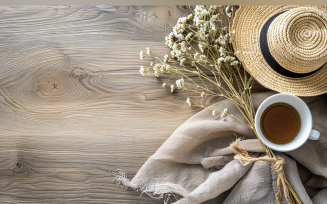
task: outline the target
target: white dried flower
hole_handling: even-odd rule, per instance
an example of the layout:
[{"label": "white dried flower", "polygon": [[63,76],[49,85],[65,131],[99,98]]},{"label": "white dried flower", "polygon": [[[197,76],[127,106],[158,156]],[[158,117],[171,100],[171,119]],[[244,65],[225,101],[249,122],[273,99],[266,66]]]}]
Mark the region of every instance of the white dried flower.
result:
[{"label": "white dried flower", "polygon": [[166,35],[165,40],[166,45],[170,44],[168,43],[170,40],[168,36],[167,37]]},{"label": "white dried flower", "polygon": [[229,17],[231,17],[232,11],[232,6],[226,6],[225,9],[226,15]]},{"label": "white dried flower", "polygon": [[160,77],[159,76],[161,72],[159,70],[155,70],[154,74],[156,77]]},{"label": "white dried flower", "polygon": [[174,43],[173,41],[169,41],[165,44],[169,45],[167,46],[172,49],[172,47]]},{"label": "white dried flower", "polygon": [[224,58],[224,62],[230,62],[231,60],[231,56],[227,56]]},{"label": "white dried flower", "polygon": [[221,56],[222,55],[226,53],[228,51],[223,47],[222,46],[219,48],[219,52]]},{"label": "white dried flower", "polygon": [[206,61],[207,60],[207,56],[205,55],[200,55],[200,60],[202,61]]},{"label": "white dried flower", "polygon": [[185,25],[187,21],[187,17],[182,17],[178,19],[177,24],[184,24]]},{"label": "white dried flower", "polygon": [[201,5],[197,5],[194,10],[195,14],[198,15],[201,13],[204,8],[205,7]]},{"label": "white dried flower", "polygon": [[163,89],[164,88],[166,87],[166,83],[164,82],[162,85]]},{"label": "white dried flower", "polygon": [[165,37],[166,45],[168,45],[169,48],[173,48],[172,47],[174,43],[174,40],[173,40],[175,36],[174,35],[172,31],[168,36]]},{"label": "white dried flower", "polygon": [[171,53],[172,58],[175,58],[176,54],[175,50],[172,50]]},{"label": "white dried flower", "polygon": [[170,65],[166,65],[166,71],[169,72],[173,70],[171,66]]},{"label": "white dried flower", "polygon": [[193,25],[197,25],[199,20],[199,17],[197,16],[196,15],[193,19]]},{"label": "white dried flower", "polygon": [[190,32],[186,35],[185,39],[186,41],[190,40],[193,34],[194,33]]},{"label": "white dried flower", "polygon": [[235,60],[230,63],[232,67],[233,66],[237,66],[239,63],[239,61],[238,60]]},{"label": "white dried flower", "polygon": [[227,113],[228,109],[226,107],[221,114],[220,113],[221,118],[225,119],[226,115],[227,117]]},{"label": "white dried flower", "polygon": [[151,61],[150,66],[154,66],[154,62],[152,62]]},{"label": "white dried flower", "polygon": [[230,56],[226,56],[224,60],[224,62],[230,62],[236,59],[235,58],[235,57]]},{"label": "white dried flower", "polygon": [[179,44],[178,43],[174,43],[172,46],[173,51],[174,50],[178,50],[179,48]]},{"label": "white dried flower", "polygon": [[216,28],[215,24],[211,21],[210,20],[210,25],[211,31],[216,32],[217,29]]},{"label": "white dried flower", "polygon": [[145,55],[144,51],[140,51],[140,59],[143,60],[144,59]]},{"label": "white dried flower", "polygon": [[183,66],[185,64],[186,60],[187,59],[183,58],[180,60],[180,66]]},{"label": "white dried flower", "polygon": [[170,47],[171,49],[174,42],[173,41],[166,38],[166,40],[165,44],[168,45],[169,49]]},{"label": "white dried flower", "polygon": [[147,69],[143,66],[142,65],[139,71],[142,75],[143,76],[147,73]]},{"label": "white dried flower", "polygon": [[169,59],[168,55],[166,54],[164,57],[164,62],[167,63]]},{"label": "white dried flower", "polygon": [[229,34],[227,34],[226,33],[225,38],[226,43],[228,43],[230,39]]},{"label": "white dried flower", "polygon": [[190,14],[187,16],[187,20],[192,20],[193,16],[194,15]]},{"label": "white dried flower", "polygon": [[194,59],[198,59],[200,55],[197,51],[194,55]]},{"label": "white dried flower", "polygon": [[206,39],[206,35],[205,31],[206,31],[204,27],[201,27],[199,31],[198,29],[198,34],[197,34],[199,39],[204,41]]},{"label": "white dried flower", "polygon": [[182,78],[177,80],[176,81],[176,85],[178,89],[186,90],[185,89],[184,82],[184,79]]},{"label": "white dried flower", "polygon": [[216,120],[219,116],[219,115],[217,111],[213,110],[212,113],[212,114]]},{"label": "white dried flower", "polygon": [[161,70],[161,65],[159,64],[155,64],[154,68],[153,66],[154,74],[157,78],[161,72],[160,68]]},{"label": "white dried flower", "polygon": [[217,62],[220,66],[221,62],[225,60],[225,58],[221,57],[219,58],[218,58]]},{"label": "white dried flower", "polygon": [[170,32],[169,37],[169,38],[173,40],[175,37],[174,33],[172,32]]},{"label": "white dried flower", "polygon": [[210,5],[208,9],[210,12],[214,11],[219,7],[216,5]]},{"label": "white dried flower", "polygon": [[211,13],[205,9],[201,11],[201,14],[204,15],[209,15]]},{"label": "white dried flower", "polygon": [[185,30],[186,26],[185,28],[185,24],[176,24],[173,28],[173,32],[176,38],[180,38],[178,39],[182,40],[184,36],[182,35]]},{"label": "white dried flower", "polygon": [[[205,22],[203,21],[205,20],[201,20],[199,16],[196,16],[193,21],[193,26],[194,24],[197,28],[198,27]],[[201,17],[202,19],[202,16]]]},{"label": "white dried flower", "polygon": [[166,65],[162,64],[161,66],[160,64],[160,72],[163,73],[166,71]]},{"label": "white dried flower", "polygon": [[187,104],[188,102],[189,107],[192,107],[194,104],[192,100],[188,97],[186,101]]},{"label": "white dried flower", "polygon": [[198,44],[199,48],[202,53],[204,52],[204,48],[203,50],[204,46],[202,44]]},{"label": "white dried flower", "polygon": [[175,56],[179,61],[180,59],[183,55],[182,56],[182,51],[178,50],[176,50],[175,54],[176,52]]},{"label": "white dried flower", "polygon": [[215,42],[221,44],[219,45],[225,46],[227,42],[228,37],[228,33],[226,38],[226,34],[225,36],[219,35],[221,36],[217,39],[216,40]]},{"label": "white dried flower", "polygon": [[215,21],[219,20],[219,16],[218,18],[219,14],[215,14],[217,15],[212,15],[210,21]]},{"label": "white dried flower", "polygon": [[182,41],[180,44],[181,50],[182,52],[186,52],[188,47],[187,46],[185,41]]},{"label": "white dried flower", "polygon": [[203,92],[201,93],[201,97],[203,97],[207,94],[204,92]]},{"label": "white dried flower", "polygon": [[149,47],[145,48],[147,49],[147,53],[145,54],[150,55],[151,55],[151,51],[152,52],[150,48]]},{"label": "white dried flower", "polygon": [[174,92],[175,88],[176,89],[174,85],[171,85],[171,93]]}]

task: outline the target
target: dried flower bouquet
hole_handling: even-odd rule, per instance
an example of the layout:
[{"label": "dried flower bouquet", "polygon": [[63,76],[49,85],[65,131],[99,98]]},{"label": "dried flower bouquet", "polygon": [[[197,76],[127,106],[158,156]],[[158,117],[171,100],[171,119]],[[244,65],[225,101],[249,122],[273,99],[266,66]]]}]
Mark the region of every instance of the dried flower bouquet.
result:
[{"label": "dried flower bouquet", "polygon": [[[215,96],[224,97],[232,101],[244,117],[245,121],[236,117],[226,109],[222,110],[218,110],[195,103],[188,97],[186,101],[189,106],[195,106],[212,110],[213,117],[217,119],[223,119],[228,116],[233,118],[252,129],[257,136],[254,123],[255,113],[253,106],[251,95],[251,89],[254,80],[245,70],[237,59],[237,53],[234,53],[230,40],[235,32],[231,30],[234,15],[233,6],[223,6],[212,5],[208,6],[197,6],[193,9],[189,7],[193,14],[178,19],[177,24],[173,27],[173,31],[166,38],[166,43],[172,50],[170,55],[165,55],[162,61],[159,57],[152,56],[151,49],[147,47],[146,52],[140,51],[140,60],[146,57],[154,58],[149,66],[142,66],[139,71],[143,76],[151,72],[157,77],[166,74],[171,76],[161,85],[164,87],[170,87],[171,91],[184,90],[195,92],[204,97],[208,95]],[[283,185],[284,195],[289,203],[302,203],[295,192],[289,184],[286,179],[281,166],[279,174],[279,182],[278,186],[279,190],[277,197],[281,197],[281,186]],[[261,143],[267,154],[271,159],[272,164],[280,163],[277,156],[272,150]],[[247,165],[251,159],[247,154],[235,156],[236,158],[247,157],[247,160],[242,160]],[[178,77],[177,81],[173,81],[174,77]],[[196,81],[194,77],[198,77]]]},{"label": "dried flower bouquet", "polygon": [[[142,51],[140,53],[141,60],[148,56],[155,60],[148,66],[142,66],[139,71],[144,77],[149,71],[153,71],[156,77],[162,74],[171,74],[168,80],[162,84],[163,87],[170,86],[171,92],[180,89],[199,93],[203,97],[208,95],[224,97],[231,100],[241,112],[246,120],[246,123],[230,114],[227,109],[221,110],[217,110],[201,105],[196,104],[188,97],[186,101],[190,107],[195,106],[212,109],[213,115],[217,120],[220,112],[221,119],[227,116],[232,117],[255,131],[254,124],[254,111],[251,96],[251,89],[254,80],[246,71],[236,57],[238,53],[234,53],[230,40],[235,31],[231,31],[233,16],[233,6],[210,6],[196,6],[192,14],[178,19],[177,23],[173,30],[166,38],[166,44],[172,49],[170,59],[168,55],[164,55],[164,60],[151,56],[151,49],[147,48],[146,52]],[[263,145],[268,155],[272,157],[273,153],[269,148]],[[181,78],[172,83],[171,80],[176,75]],[[195,75],[200,79],[201,83],[197,83],[193,79]],[[217,89],[211,89],[206,85],[209,83]],[[176,62],[180,65],[176,67]],[[224,82],[227,86],[223,86]]]}]

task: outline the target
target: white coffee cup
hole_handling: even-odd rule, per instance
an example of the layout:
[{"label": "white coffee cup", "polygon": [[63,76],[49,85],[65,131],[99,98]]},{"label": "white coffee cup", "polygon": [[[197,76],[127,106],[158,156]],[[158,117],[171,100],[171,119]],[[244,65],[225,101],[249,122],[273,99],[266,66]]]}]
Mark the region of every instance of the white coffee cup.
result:
[{"label": "white coffee cup", "polygon": [[[286,94],[282,93],[283,94],[277,94],[269,97],[263,101],[257,110],[255,118],[255,128],[258,136],[263,143],[271,149],[283,152],[291,151],[296,149],[303,145],[308,139],[315,140],[319,139],[320,133],[317,131],[312,129],[312,116],[310,111],[308,107],[304,101],[298,97],[290,94]],[[286,103],[292,106],[296,109],[300,116],[301,120],[301,126],[298,134],[291,142],[284,144],[277,144],[272,142],[265,138],[261,130],[260,123],[261,117],[265,109],[275,103]]]}]

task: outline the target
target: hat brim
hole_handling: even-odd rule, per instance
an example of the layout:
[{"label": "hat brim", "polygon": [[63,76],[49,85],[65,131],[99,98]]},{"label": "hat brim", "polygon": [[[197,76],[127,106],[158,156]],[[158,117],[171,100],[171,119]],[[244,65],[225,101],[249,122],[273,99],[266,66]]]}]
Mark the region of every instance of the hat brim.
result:
[{"label": "hat brim", "polygon": [[[284,76],[274,71],[268,64],[264,58],[261,51],[259,41],[261,28],[267,20],[276,14],[281,12],[298,6],[284,5],[286,6],[241,6],[236,12],[233,23],[232,30],[235,30],[235,34],[230,38],[237,57],[248,72],[255,79],[262,85],[267,88],[283,93],[288,93],[299,96],[313,96],[322,94],[327,92],[327,63],[317,72],[309,76],[301,78],[292,78]],[[312,6],[321,10],[327,14],[327,6]]]}]

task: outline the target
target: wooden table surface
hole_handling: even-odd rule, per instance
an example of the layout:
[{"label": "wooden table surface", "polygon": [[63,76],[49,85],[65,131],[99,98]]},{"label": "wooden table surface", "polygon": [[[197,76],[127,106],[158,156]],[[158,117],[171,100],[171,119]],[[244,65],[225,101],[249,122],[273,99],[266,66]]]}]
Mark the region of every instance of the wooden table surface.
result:
[{"label": "wooden table surface", "polygon": [[[150,47],[155,55],[162,57],[171,50],[165,45],[164,38],[172,29],[179,17],[185,16],[190,12],[186,6],[134,6],[130,7],[106,6],[0,6],[0,13],[0,160],[0,203],[143,203],[163,203],[144,196],[140,197],[140,193],[114,184],[113,177],[108,170],[123,169],[130,173],[128,177],[131,179],[149,156],[153,154],[175,129],[200,109],[189,108],[185,101],[188,96],[194,96],[193,99],[202,104],[209,105],[220,99],[214,98],[203,98],[181,91],[171,94],[169,89],[160,87],[164,79],[148,76],[142,77],[139,73],[140,66],[150,64],[148,60],[140,61],[139,56],[140,50]],[[253,88],[254,92],[266,90],[257,83]]]}]

